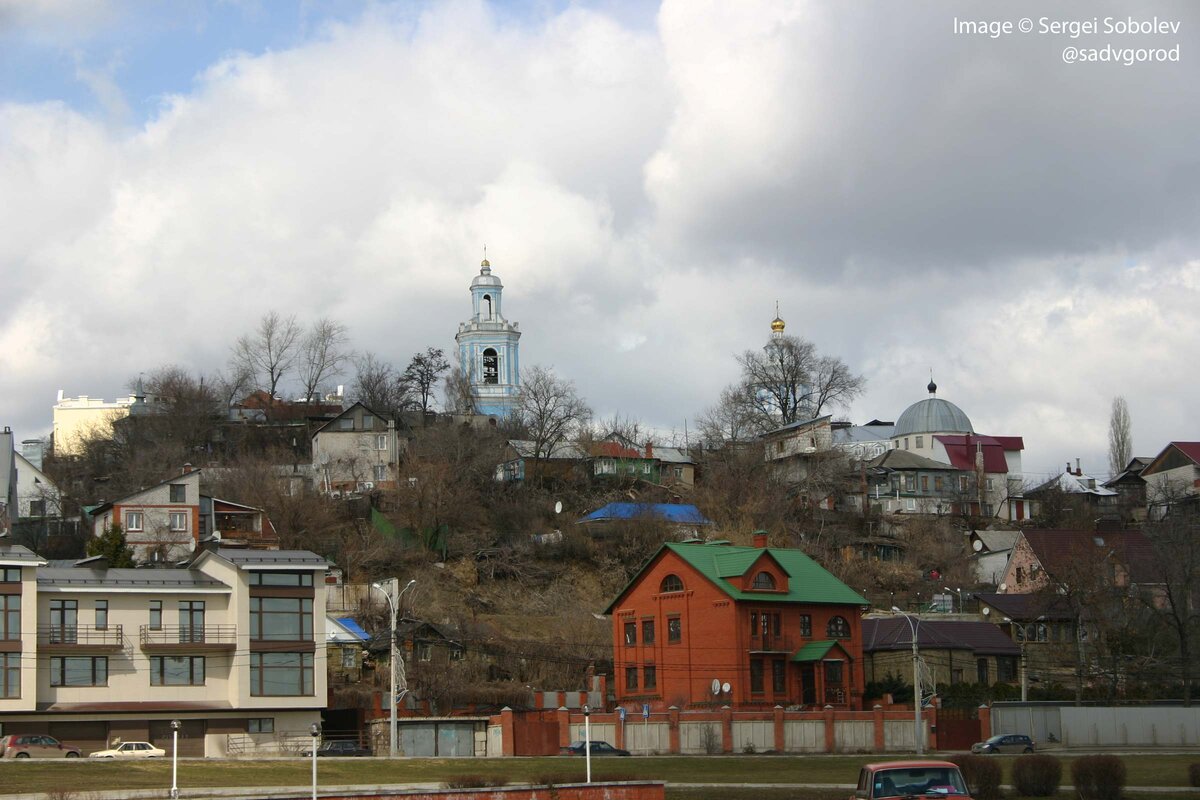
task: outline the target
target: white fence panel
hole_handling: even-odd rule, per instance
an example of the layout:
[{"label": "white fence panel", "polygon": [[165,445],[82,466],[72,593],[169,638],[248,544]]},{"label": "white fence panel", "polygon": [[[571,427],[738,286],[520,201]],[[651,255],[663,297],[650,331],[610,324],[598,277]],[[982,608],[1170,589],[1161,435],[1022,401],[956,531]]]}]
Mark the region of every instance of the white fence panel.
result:
[{"label": "white fence panel", "polygon": [[[886,752],[916,752],[913,720],[884,720],[884,748]],[[922,724],[922,730],[927,739],[927,724],[923,719]]]},{"label": "white fence panel", "polygon": [[825,726],[823,721],[785,721],[784,725],[785,741],[785,751],[790,752],[825,752]]},{"label": "white fence panel", "polygon": [[[590,726],[590,741],[605,741],[615,746],[615,724],[611,723],[592,723]],[[584,741],[584,731],[585,727],[583,723],[574,723],[570,725],[572,743],[578,741]]]},{"label": "white fence panel", "polygon": [[679,723],[680,733],[680,749],[683,754],[704,754],[710,751],[706,746],[709,742],[715,744],[717,753],[722,752],[721,746],[722,740],[722,724],[718,721],[711,722],[683,722]]},{"label": "white fence panel", "polygon": [[754,752],[761,753],[775,749],[774,734],[774,721],[734,721],[732,724],[733,748],[734,753],[743,753]]},{"label": "white fence panel", "polygon": [[834,722],[835,752],[871,752],[874,748],[874,721],[863,721],[848,720]]},{"label": "white fence panel", "polygon": [[1164,707],[1064,707],[1060,709],[1063,733],[1062,740],[1065,746],[1117,746],[1164,747],[1190,746],[1200,744],[1200,708]]},{"label": "white fence panel", "polygon": [[625,748],[634,754],[667,753],[670,747],[670,731],[669,724],[665,722],[654,722],[644,723],[639,721],[626,723],[625,734]]},{"label": "white fence panel", "polygon": [[503,730],[501,726],[497,725],[490,725],[487,730],[486,755],[489,757],[499,757],[503,756]]}]

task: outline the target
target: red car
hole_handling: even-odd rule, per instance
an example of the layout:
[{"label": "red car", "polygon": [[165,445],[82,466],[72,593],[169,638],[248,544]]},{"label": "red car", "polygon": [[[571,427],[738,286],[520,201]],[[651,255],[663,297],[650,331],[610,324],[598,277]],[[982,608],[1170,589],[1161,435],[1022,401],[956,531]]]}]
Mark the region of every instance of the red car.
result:
[{"label": "red car", "polygon": [[0,738],[0,757],[7,758],[78,758],[82,755],[79,748],[65,744],[50,736],[24,734],[26,735],[8,735]]},{"label": "red car", "polygon": [[949,762],[929,760],[912,760],[868,764],[861,769],[856,790],[851,800],[881,800],[885,798],[954,798],[958,800],[970,800],[966,785],[957,765]]}]

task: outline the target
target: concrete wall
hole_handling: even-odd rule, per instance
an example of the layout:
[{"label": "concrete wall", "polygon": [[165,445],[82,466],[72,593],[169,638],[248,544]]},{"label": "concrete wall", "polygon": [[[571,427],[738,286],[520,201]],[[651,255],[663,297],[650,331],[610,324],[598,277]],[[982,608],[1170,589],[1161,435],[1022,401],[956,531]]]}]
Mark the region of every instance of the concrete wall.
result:
[{"label": "concrete wall", "polygon": [[1131,707],[1066,706],[1033,704],[996,704],[992,714],[992,732],[997,733],[1026,733],[1040,743],[1048,743],[1051,734],[1066,747],[1126,746],[1147,747],[1179,747],[1200,745],[1200,707],[1159,706]]}]

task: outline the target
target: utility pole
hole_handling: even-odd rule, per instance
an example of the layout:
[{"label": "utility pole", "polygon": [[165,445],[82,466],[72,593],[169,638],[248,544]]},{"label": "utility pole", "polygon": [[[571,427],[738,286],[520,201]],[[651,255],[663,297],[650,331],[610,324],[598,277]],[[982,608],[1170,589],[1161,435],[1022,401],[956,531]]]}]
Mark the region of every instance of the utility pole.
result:
[{"label": "utility pole", "polygon": [[918,643],[916,625],[910,615],[893,606],[891,611],[904,617],[909,624],[911,636],[913,670],[914,708],[914,739],[917,756],[924,753],[924,743],[922,734],[921,715],[921,692]]},{"label": "utility pole", "polygon": [[399,578],[391,578],[384,582],[372,583],[372,588],[380,590],[388,601],[390,616],[390,691],[389,744],[389,757],[394,758],[398,755],[397,728],[397,669],[400,657],[397,638],[399,603],[401,595],[416,583],[414,578],[401,590],[397,591],[399,584]]}]

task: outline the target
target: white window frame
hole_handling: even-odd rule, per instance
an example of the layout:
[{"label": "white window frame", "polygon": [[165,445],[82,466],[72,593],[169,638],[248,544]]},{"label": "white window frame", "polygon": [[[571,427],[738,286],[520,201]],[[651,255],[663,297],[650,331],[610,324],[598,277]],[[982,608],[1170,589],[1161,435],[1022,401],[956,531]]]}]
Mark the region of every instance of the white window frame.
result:
[{"label": "white window frame", "polygon": [[380,451],[386,451],[389,449],[388,444],[388,438],[387,434],[377,434],[375,437],[375,450]]},{"label": "white window frame", "polygon": [[[186,532],[189,530],[188,521],[188,513],[183,511],[170,511],[168,517],[168,526],[170,531],[175,532]],[[180,525],[176,524],[177,520],[181,521]]]},{"label": "white window frame", "polygon": [[387,480],[387,465],[381,464],[373,465],[373,480],[376,482]]},{"label": "white window frame", "polygon": [[126,511],[124,514],[124,529],[127,531],[140,532],[144,530],[144,512],[140,511]]}]

